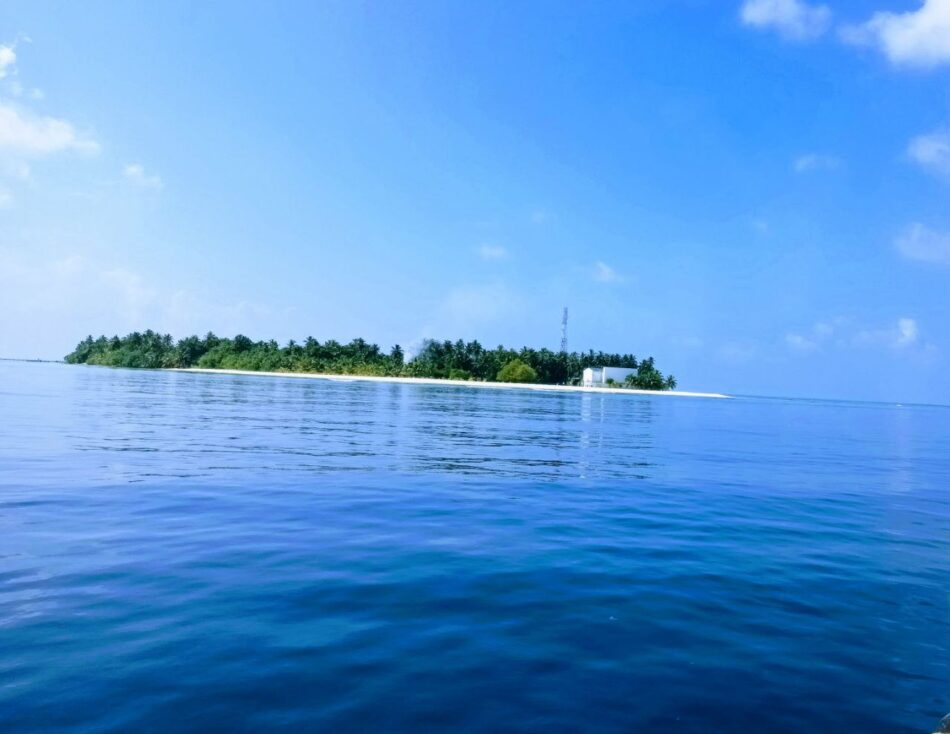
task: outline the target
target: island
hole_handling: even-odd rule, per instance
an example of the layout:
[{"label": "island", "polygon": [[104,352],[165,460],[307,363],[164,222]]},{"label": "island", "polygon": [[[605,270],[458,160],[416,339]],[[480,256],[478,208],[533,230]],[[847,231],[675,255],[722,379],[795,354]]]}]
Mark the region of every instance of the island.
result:
[{"label": "island", "polygon": [[602,387],[643,391],[673,391],[678,383],[672,375],[663,375],[650,357],[639,359],[632,354],[614,354],[597,351],[563,352],[525,347],[519,350],[504,347],[486,348],[477,341],[425,341],[417,353],[408,358],[398,343],[387,353],[377,345],[358,338],[346,344],[331,340],[321,342],[311,336],[299,343],[292,340],[282,347],[275,341],[255,341],[244,335],[223,339],[211,333],[174,340],[171,335],[148,330],[123,336],[85,338],[65,358],[66,363],[148,369],[199,369],[203,370],[374,377],[379,378],[418,378],[490,383],[580,386],[585,370],[619,368],[614,374],[624,375],[622,380],[606,379]]}]

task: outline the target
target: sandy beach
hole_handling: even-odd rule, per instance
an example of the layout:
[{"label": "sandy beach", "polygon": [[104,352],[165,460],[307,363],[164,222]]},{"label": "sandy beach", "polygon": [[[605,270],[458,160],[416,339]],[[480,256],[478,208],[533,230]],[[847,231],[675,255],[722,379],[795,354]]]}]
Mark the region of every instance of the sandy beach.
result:
[{"label": "sandy beach", "polygon": [[247,370],[189,368],[173,368],[173,371],[208,374],[219,374],[333,380],[343,382],[356,381],[461,387],[495,389],[520,389],[555,392],[607,393],[611,394],[711,398],[724,399],[730,397],[724,394],[683,391],[656,391],[620,388],[574,386],[474,381],[431,378],[373,376],[286,372],[253,371]]}]

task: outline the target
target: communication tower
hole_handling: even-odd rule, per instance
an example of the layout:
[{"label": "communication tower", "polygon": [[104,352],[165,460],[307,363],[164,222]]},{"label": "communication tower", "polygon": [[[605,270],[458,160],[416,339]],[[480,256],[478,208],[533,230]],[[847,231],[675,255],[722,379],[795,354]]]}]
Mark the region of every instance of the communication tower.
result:
[{"label": "communication tower", "polygon": [[560,351],[563,353],[567,353],[568,349],[567,333],[568,315],[568,308],[564,306],[561,325],[561,334]]}]

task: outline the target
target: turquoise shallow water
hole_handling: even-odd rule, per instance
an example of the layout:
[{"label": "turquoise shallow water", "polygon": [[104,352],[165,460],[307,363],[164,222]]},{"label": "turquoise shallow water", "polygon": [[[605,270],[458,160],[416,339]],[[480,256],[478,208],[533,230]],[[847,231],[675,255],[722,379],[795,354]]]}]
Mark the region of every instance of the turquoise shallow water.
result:
[{"label": "turquoise shallow water", "polygon": [[715,400],[575,394],[148,372],[0,361],[0,732],[387,731],[929,732],[950,702],[950,408],[753,399]]}]

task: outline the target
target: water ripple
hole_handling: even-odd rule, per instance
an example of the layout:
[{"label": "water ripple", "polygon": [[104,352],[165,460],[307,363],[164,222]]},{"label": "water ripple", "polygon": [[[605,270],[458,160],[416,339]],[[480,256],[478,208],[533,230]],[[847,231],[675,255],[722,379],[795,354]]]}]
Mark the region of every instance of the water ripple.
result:
[{"label": "water ripple", "polygon": [[610,732],[927,732],[950,707],[950,544],[946,531],[950,508],[950,411],[938,408],[759,400],[705,401],[198,375],[0,363],[0,730],[19,732],[393,731]]}]

